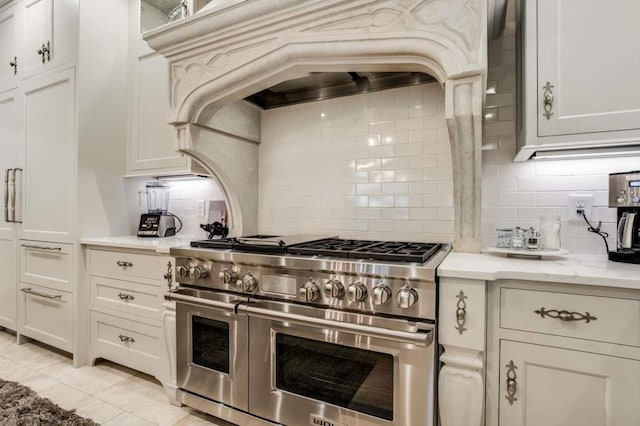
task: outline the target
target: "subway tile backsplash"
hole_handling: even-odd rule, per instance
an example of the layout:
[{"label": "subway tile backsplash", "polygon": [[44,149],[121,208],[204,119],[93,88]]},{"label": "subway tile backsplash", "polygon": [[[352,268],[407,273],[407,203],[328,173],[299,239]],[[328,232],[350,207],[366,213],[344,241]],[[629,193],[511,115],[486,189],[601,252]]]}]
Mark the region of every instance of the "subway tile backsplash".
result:
[{"label": "subway tile backsplash", "polygon": [[260,147],[259,230],[264,233],[316,232],[338,235],[345,238],[451,242],[453,238],[453,189],[450,145],[444,115],[444,92],[438,83],[426,84],[268,110],[262,115],[262,139]]}]

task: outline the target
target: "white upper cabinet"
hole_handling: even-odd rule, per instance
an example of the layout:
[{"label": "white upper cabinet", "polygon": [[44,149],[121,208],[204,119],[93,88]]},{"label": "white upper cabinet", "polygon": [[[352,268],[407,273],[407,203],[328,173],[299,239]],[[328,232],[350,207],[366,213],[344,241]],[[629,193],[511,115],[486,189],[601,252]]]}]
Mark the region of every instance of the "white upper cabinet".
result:
[{"label": "white upper cabinet", "polygon": [[17,6],[14,4],[5,8],[0,8],[0,92],[17,87],[17,74],[21,65],[21,48],[19,44],[20,36],[17,10]]},{"label": "white upper cabinet", "polygon": [[23,0],[21,6],[23,10],[24,50],[24,67],[22,77],[27,78],[45,70],[51,69],[74,62],[76,57],[77,45],[78,0]]},{"label": "white upper cabinet", "polygon": [[640,2],[625,0],[611,0],[604,3],[594,0],[535,0],[522,3],[521,27],[523,39],[521,43],[523,88],[520,101],[523,108],[524,127],[520,129],[520,143],[523,147],[515,160],[526,160],[537,150],[595,147],[603,147],[640,142],[640,79],[637,74],[640,69],[640,29]]},{"label": "white upper cabinet", "polygon": [[25,113],[24,136],[24,168],[23,189],[24,193],[23,220],[20,239],[63,242],[72,242],[75,212],[75,199],[74,192],[76,152],[75,141],[75,70],[72,68],[46,77],[30,80],[24,87],[24,109]]}]

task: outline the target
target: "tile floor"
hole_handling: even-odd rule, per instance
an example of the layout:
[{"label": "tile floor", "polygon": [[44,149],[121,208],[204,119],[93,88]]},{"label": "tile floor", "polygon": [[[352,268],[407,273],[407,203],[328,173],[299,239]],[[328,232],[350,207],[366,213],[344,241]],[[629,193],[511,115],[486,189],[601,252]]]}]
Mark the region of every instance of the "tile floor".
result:
[{"label": "tile floor", "polygon": [[0,379],[18,382],[31,388],[41,396],[48,398],[65,409],[77,409],[77,414],[92,419],[96,422],[106,426],[122,426],[171,425],[182,426],[193,425],[234,426],[186,407],[179,408],[170,404],[159,382],[147,375],[107,361],[99,361],[94,367],[86,366],[76,369],[72,365],[71,359],[45,346],[35,342],[22,345],[17,345],[15,336],[0,330]]}]

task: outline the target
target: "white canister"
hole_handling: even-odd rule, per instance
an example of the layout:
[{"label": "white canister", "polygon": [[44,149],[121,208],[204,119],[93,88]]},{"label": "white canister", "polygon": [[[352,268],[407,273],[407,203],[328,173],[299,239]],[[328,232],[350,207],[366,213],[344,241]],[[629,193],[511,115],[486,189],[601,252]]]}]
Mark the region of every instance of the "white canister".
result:
[{"label": "white canister", "polygon": [[556,250],[561,248],[560,232],[561,224],[561,219],[560,215],[540,215],[540,233],[541,231],[540,245],[542,249],[551,250]]}]

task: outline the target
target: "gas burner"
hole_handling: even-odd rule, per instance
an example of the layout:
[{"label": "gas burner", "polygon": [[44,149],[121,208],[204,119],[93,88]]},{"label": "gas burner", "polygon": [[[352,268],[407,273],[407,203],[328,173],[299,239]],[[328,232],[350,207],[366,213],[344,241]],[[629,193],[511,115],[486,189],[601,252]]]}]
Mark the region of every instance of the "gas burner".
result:
[{"label": "gas burner", "polygon": [[436,252],[441,248],[440,244],[434,243],[400,242],[393,242],[358,240],[336,239],[327,239],[325,240],[299,244],[288,248],[287,253],[297,255],[308,255],[338,257],[354,259],[387,261],[398,262],[409,262],[424,263]]}]

